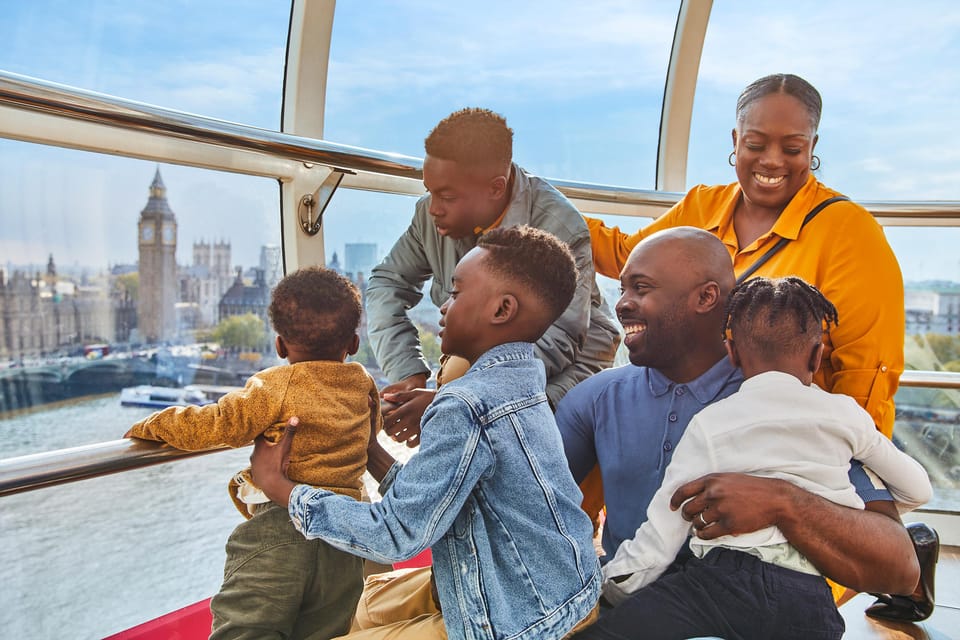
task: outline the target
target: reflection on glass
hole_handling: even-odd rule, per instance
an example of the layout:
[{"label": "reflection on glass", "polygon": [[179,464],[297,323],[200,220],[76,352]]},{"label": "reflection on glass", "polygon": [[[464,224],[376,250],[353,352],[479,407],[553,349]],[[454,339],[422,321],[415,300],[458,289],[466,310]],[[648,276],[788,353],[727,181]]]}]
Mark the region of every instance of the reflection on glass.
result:
[{"label": "reflection on glass", "polygon": [[[894,442],[922,464],[927,471],[934,487],[934,497],[926,508],[956,511],[960,505],[960,391],[911,388],[901,388],[896,395],[896,420],[894,432]],[[912,347],[908,345],[907,349],[908,355]]]}]

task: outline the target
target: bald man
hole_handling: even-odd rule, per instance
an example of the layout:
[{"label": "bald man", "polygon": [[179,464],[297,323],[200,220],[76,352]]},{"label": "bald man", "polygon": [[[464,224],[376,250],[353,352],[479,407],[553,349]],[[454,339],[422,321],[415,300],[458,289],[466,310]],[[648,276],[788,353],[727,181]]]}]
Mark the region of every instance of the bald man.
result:
[{"label": "bald man", "polygon": [[[722,243],[710,233],[690,227],[678,227],[653,234],[634,247],[621,274],[622,295],[615,308],[624,329],[631,365],[603,371],[574,387],[559,404],[556,415],[571,471],[579,483],[597,463],[602,475],[607,513],[602,542],[607,558],[612,558],[621,542],[630,539],[646,518],[647,506],[661,484],[674,449],[693,415],[700,409],[737,391],[744,377],[728,360],[723,342],[725,299],[735,283],[730,257]],[[702,539],[754,531],[776,525],[793,545],[825,575],[859,591],[910,593],[917,583],[919,568],[910,540],[887,491],[876,488],[860,466],[851,469],[851,480],[869,510],[862,511],[837,505],[783,481],[736,474],[716,474],[681,487],[674,503],[692,498],[682,509],[687,520],[703,512],[708,529],[697,518],[692,522]]]}]

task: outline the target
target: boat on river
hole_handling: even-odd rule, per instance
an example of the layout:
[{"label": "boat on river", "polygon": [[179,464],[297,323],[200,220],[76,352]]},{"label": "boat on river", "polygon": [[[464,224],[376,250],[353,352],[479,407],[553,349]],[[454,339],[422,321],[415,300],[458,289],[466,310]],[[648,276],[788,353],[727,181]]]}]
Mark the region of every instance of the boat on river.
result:
[{"label": "boat on river", "polygon": [[134,406],[154,408],[163,408],[174,406],[196,405],[201,406],[215,402],[204,391],[192,385],[181,388],[143,385],[121,389],[120,406]]}]

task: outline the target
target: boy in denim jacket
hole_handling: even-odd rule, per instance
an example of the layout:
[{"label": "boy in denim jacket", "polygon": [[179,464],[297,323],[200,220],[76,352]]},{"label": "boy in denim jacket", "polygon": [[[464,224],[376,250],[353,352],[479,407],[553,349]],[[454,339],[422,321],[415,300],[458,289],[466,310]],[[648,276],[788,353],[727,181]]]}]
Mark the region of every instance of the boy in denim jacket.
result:
[{"label": "boy in denim jacket", "polygon": [[[361,307],[359,291],[349,280],[325,268],[309,267],[282,278],[273,291],[269,313],[276,332],[276,352],[290,364],[270,368],[253,375],[243,389],[224,395],[217,403],[200,407],[170,407],[134,425],[126,436],[163,441],[183,450],[201,450],[220,446],[241,447],[259,436],[277,440],[291,416],[300,418],[299,436],[290,456],[287,474],[307,486],[316,486],[352,498],[359,498],[370,428],[380,426],[378,389],[361,364],[343,361],[357,350]],[[362,586],[362,560],[320,540],[306,540],[292,524],[285,508],[269,501],[244,470],[230,482],[231,497],[246,519],[229,536],[222,589],[211,601],[214,640],[272,636],[318,640],[347,632]]]},{"label": "boy in denim jacket", "polygon": [[278,447],[259,440],[252,459],[254,479],[275,502],[288,505],[293,524],[309,538],[321,537],[334,546],[383,563],[409,558],[431,547],[440,612],[349,635],[357,637],[426,638],[504,638],[549,640],[562,638],[595,612],[600,583],[599,565],[592,542],[592,524],[580,507],[581,494],[569,472],[556,424],[546,398],[544,365],[534,355],[533,344],[569,304],[576,286],[576,268],[568,248],[550,234],[526,226],[490,230],[456,267],[451,296],[441,308],[442,350],[465,358],[472,364],[465,375],[442,386],[423,416],[421,450],[402,467],[371,437],[368,467],[375,476],[383,475],[380,503],[366,504],[292,482],[283,475],[283,461],[293,438],[289,429]]}]

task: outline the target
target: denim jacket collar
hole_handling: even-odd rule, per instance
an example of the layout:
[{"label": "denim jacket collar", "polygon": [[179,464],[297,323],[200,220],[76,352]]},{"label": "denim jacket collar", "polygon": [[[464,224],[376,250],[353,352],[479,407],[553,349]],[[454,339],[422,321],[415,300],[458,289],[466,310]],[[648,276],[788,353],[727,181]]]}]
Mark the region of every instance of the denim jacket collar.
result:
[{"label": "denim jacket collar", "polygon": [[534,359],[534,344],[526,342],[511,342],[501,344],[493,347],[481,355],[470,367],[471,370],[482,370],[503,362],[530,359]]}]

